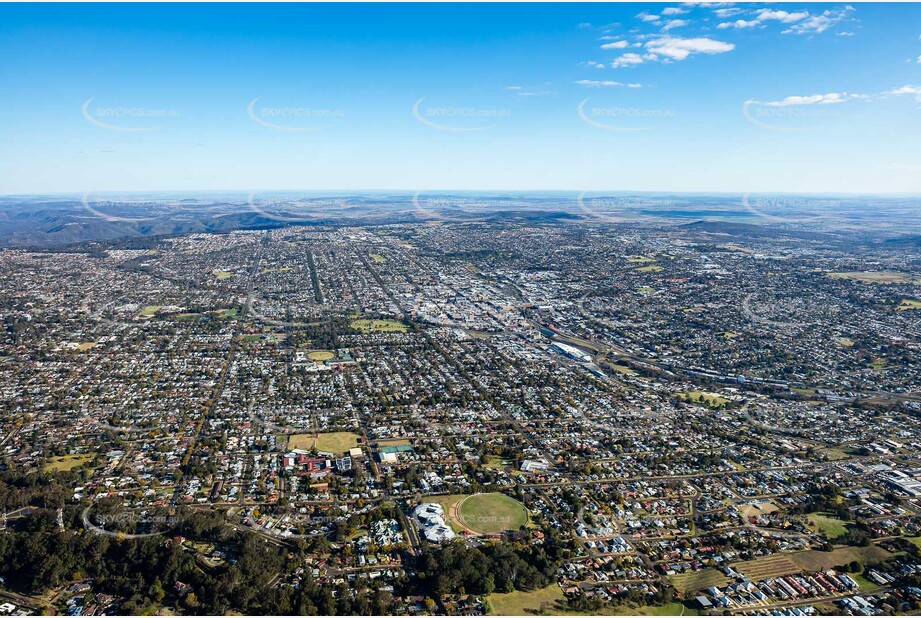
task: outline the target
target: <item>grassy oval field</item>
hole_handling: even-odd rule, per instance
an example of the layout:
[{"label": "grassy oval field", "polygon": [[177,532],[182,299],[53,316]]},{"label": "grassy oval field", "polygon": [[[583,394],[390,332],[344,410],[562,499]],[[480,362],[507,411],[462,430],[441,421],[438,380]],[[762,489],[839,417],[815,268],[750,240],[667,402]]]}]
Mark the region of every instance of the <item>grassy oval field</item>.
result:
[{"label": "grassy oval field", "polygon": [[528,523],[529,519],[528,511],[520,502],[501,493],[485,493],[472,495],[465,498],[459,503],[457,517],[460,523],[474,532],[481,534],[494,534],[509,530],[516,530]]}]

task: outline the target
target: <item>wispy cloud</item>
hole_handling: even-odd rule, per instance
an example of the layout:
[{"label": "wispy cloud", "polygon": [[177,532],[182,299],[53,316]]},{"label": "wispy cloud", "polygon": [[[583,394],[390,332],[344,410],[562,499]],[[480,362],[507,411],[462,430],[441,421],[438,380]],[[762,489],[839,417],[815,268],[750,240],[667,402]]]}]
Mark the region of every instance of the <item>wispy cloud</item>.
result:
[{"label": "wispy cloud", "polygon": [[600,48],[606,50],[611,49],[623,49],[629,46],[628,41],[624,40],[620,40],[609,43],[602,44]]},{"label": "wispy cloud", "polygon": [[[742,18],[732,21],[723,22],[717,25],[717,29],[745,29],[757,27],[763,27],[772,22],[790,26],[781,32],[785,34],[816,34],[824,32],[847,19],[849,13],[855,9],[848,5],[843,8],[826,10],[820,14],[813,15],[807,10],[791,11],[767,8],[759,8],[754,14],[748,13],[749,19]],[[714,12],[721,18],[737,15],[745,11],[738,10],[731,12],[725,9],[719,9]],[[840,32],[840,36],[853,36],[853,32]]]},{"label": "wispy cloud", "polygon": [[688,20],[678,19],[674,19],[669,21],[662,27],[662,31],[665,32],[678,27],[682,27],[687,25],[690,23]]},{"label": "wispy cloud", "polygon": [[760,104],[771,107],[782,107],[821,104],[819,105],[843,103],[855,97],[846,93],[828,93],[826,94],[819,94],[803,96],[789,96],[778,101],[760,102]]},{"label": "wispy cloud", "polygon": [[713,11],[716,16],[722,19],[728,18],[739,14],[743,12],[743,10],[739,8],[733,7],[728,8],[718,8]]},{"label": "wispy cloud", "polygon": [[618,87],[639,88],[643,85],[639,83],[626,83],[610,80],[591,80],[583,79],[575,82],[576,84],[587,87]]},{"label": "wispy cloud", "polygon": [[820,14],[810,16],[793,24],[789,29],[783,31],[783,33],[802,34],[815,34],[824,32],[836,25],[846,20],[849,13],[855,9],[849,5],[842,9],[827,10]]},{"label": "wispy cloud", "polygon": [[752,99],[747,103],[771,107],[780,107],[839,104],[857,100],[869,102],[895,97],[908,96],[914,96],[917,101],[921,102],[921,86],[905,85],[885,91],[873,94],[834,92],[823,94],[789,96],[775,101],[759,101]]}]

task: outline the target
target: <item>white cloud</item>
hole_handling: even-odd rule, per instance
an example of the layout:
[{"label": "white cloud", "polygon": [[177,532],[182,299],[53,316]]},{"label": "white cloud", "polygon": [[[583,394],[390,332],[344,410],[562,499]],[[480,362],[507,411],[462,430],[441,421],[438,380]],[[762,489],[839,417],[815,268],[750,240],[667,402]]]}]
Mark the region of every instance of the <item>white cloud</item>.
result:
[{"label": "white cloud", "polygon": [[625,40],[619,40],[614,42],[601,45],[601,49],[621,49],[625,48],[630,44]]},{"label": "white cloud", "polygon": [[658,22],[660,19],[660,15],[650,14],[644,11],[635,16],[645,22]]},{"label": "white cloud", "polygon": [[[921,86],[906,85],[901,87],[882,93],[881,97],[899,96],[906,95],[913,95],[916,101],[921,102]],[[919,57],[919,61],[921,61],[921,57]]]},{"label": "white cloud", "polygon": [[667,7],[663,9],[661,14],[665,16],[674,16],[684,14],[688,12],[688,10],[677,7]]},{"label": "white cloud", "polygon": [[820,33],[824,32],[833,26],[845,20],[847,13],[856,10],[848,4],[844,9],[836,10],[827,10],[818,15],[811,15],[807,18],[794,24],[788,29],[783,31],[784,34],[792,33],[795,34],[807,34]]},{"label": "white cloud", "polygon": [[690,22],[686,20],[678,19],[668,21],[662,28],[662,31],[665,32],[671,30],[671,29],[688,25]]},{"label": "white cloud", "polygon": [[[607,80],[590,80],[584,79],[575,82],[576,84],[588,87],[621,87],[628,85],[617,81]],[[631,84],[630,87],[634,87]]]},{"label": "white cloud", "polygon": [[871,102],[892,97],[897,97],[906,95],[913,96],[921,103],[921,86],[907,85],[875,94],[848,93],[844,92],[840,93],[836,92],[801,96],[790,96],[777,101],[761,101],[751,100],[750,102],[755,104],[772,107],[778,107],[838,104],[853,101],[860,101]]},{"label": "white cloud", "polygon": [[524,88],[521,86],[516,85],[512,85],[510,86],[506,86],[505,90],[511,90],[516,91],[521,90]]},{"label": "white cloud", "polygon": [[717,29],[725,29],[730,28],[741,29],[753,27],[757,26],[762,23],[756,19],[754,20],[744,20],[740,19],[732,22],[724,22],[717,25]]},{"label": "white cloud", "polygon": [[921,55],[919,55],[917,59],[917,63],[921,64]]},{"label": "white cloud", "polygon": [[719,18],[723,19],[734,16],[738,14],[743,12],[742,9],[733,7],[731,8],[720,8],[714,10],[714,14]]},{"label": "white cloud", "polygon": [[595,61],[587,61],[583,64],[591,68],[602,69],[606,68],[606,65],[603,63]]},{"label": "white cloud", "polygon": [[810,17],[809,11],[789,12],[781,10],[762,9],[758,11],[758,20],[763,21],[774,20],[783,23],[793,23]]},{"label": "white cloud", "polygon": [[671,60],[683,60],[693,54],[719,54],[731,51],[735,48],[734,44],[703,37],[688,38],[665,36],[646,42],[646,48],[649,53],[657,57],[662,56]]},{"label": "white cloud", "polygon": [[819,94],[804,96],[789,96],[779,101],[763,102],[762,105],[773,107],[799,106],[804,105],[842,103],[854,97],[845,93],[828,93],[826,94]]},{"label": "white cloud", "polygon": [[611,64],[611,68],[618,68],[626,66],[635,66],[643,63],[644,59],[638,54],[630,52],[622,55],[614,60]]}]

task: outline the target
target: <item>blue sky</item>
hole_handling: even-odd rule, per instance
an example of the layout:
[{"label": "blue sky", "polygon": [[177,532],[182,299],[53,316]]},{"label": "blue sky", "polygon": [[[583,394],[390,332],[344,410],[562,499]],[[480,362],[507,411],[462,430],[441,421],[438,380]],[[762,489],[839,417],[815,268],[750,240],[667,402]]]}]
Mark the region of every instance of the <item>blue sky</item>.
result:
[{"label": "blue sky", "polygon": [[137,5],[0,5],[0,135],[0,193],[191,190],[343,189],[347,190],[534,189],[732,192],[888,192],[921,194],[921,4],[665,4]]}]

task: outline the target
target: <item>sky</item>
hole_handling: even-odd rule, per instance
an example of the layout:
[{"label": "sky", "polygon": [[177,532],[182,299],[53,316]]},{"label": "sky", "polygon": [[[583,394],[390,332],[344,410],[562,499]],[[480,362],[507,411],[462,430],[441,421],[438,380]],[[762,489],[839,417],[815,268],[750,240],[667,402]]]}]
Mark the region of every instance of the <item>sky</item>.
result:
[{"label": "sky", "polygon": [[921,193],[921,4],[732,4],[567,4],[0,4],[0,194],[182,190],[534,190],[698,192]]}]

